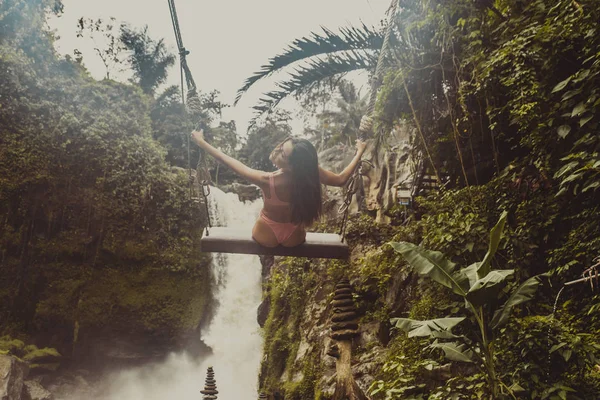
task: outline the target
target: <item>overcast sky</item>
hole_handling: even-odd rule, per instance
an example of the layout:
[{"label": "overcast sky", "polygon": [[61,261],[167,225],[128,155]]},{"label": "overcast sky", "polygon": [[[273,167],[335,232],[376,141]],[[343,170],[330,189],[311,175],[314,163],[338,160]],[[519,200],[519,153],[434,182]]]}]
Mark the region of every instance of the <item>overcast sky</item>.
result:
[{"label": "overcast sky", "polygon": [[[200,91],[207,92],[215,89],[221,92],[220,100],[232,105],[237,89],[272,56],[280,53],[292,40],[306,35],[312,31],[319,31],[321,26],[334,30],[340,27],[364,23],[369,26],[378,25],[384,17],[391,0],[306,0],[300,1],[278,0],[241,0],[235,1],[175,0],[184,45],[189,50],[188,63]],[[148,25],[150,35],[153,39],[164,38],[173,54],[177,52],[167,0],[63,0],[65,13],[59,18],[53,18],[48,22],[60,37],[56,47],[62,54],[72,54],[75,47],[83,52],[85,65],[98,80],[105,75],[105,68],[88,43],[76,38],[77,21],[80,17],[95,18],[115,17],[118,22],[126,22],[137,28]],[[253,115],[251,108],[275,80],[271,80],[257,85],[243,97],[236,107],[225,111],[224,120],[235,119],[240,133],[245,131],[248,121]],[[169,84],[179,84],[180,77],[178,64],[169,71]],[[293,107],[292,102],[286,102],[283,107]]]}]

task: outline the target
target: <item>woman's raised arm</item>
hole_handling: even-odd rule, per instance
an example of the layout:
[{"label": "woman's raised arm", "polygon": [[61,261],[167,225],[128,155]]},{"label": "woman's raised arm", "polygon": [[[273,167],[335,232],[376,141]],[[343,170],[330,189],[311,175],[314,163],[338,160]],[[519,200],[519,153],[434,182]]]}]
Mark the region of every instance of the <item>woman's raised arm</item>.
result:
[{"label": "woman's raised arm", "polygon": [[348,165],[341,173],[337,174],[331,171],[324,169],[319,166],[319,175],[321,183],[331,186],[336,186],[341,187],[345,185],[353,173],[363,154],[366,148],[366,143],[360,139],[356,141],[356,147],[357,151],[351,162]]},{"label": "woman's raised arm", "polygon": [[266,184],[267,186],[269,178],[266,172],[250,168],[241,162],[226,154],[206,142],[204,138],[203,130],[198,131],[193,131],[191,135],[192,140],[201,148],[203,149],[212,156],[219,162],[229,167],[237,174],[252,183],[262,187]]}]

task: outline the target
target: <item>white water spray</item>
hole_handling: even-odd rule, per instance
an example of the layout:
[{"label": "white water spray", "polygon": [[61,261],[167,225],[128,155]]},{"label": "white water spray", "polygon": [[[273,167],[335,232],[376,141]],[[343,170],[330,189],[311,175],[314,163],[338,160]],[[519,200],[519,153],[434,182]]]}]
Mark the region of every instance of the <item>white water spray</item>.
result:
[{"label": "white water spray", "polygon": [[[262,348],[262,339],[260,335],[256,311],[261,299],[261,266],[257,256],[247,255],[229,255],[221,254],[214,257],[213,270],[217,285],[215,295],[218,305],[211,324],[200,334],[204,343],[211,347],[213,354],[199,360],[195,360],[184,354],[171,354],[164,363],[121,372],[110,377],[108,386],[98,400],[164,400],[169,399],[188,400],[201,400],[202,396],[199,391],[204,388],[207,367],[213,366],[219,400],[257,399],[258,373]],[[235,194],[225,193],[218,189],[211,188],[211,214],[214,225],[219,225],[251,229],[262,205],[260,200],[250,203],[241,203]]]}]

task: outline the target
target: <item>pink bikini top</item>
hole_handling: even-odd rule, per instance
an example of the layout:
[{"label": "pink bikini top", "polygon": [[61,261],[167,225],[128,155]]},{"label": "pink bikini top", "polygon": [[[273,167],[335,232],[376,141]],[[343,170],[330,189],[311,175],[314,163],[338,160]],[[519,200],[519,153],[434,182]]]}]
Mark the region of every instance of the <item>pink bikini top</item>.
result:
[{"label": "pink bikini top", "polygon": [[263,196],[265,204],[267,204],[275,206],[289,206],[291,202],[286,202],[279,199],[275,191],[274,182],[274,173],[269,174],[269,184],[270,196],[268,199],[266,196],[263,190]]}]

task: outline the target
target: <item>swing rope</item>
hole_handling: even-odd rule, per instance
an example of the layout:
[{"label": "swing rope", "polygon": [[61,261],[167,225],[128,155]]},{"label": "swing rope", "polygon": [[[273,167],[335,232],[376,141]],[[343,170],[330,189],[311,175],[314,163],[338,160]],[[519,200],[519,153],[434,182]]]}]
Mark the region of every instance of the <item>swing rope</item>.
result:
[{"label": "swing rope", "polygon": [[359,183],[362,179],[364,165],[368,165],[373,168],[373,164],[367,160],[361,160],[358,165],[346,186],[344,203],[339,207],[338,212],[339,214],[343,214],[342,220],[340,224],[339,234],[341,237],[341,241],[343,242],[345,238],[345,233],[347,225],[347,221],[349,212],[349,208],[352,201],[352,198],[359,188]]},{"label": "swing rope", "polygon": [[384,66],[385,62],[385,57],[388,52],[391,33],[393,28],[393,21],[395,17],[399,0],[393,0],[391,7],[390,6],[386,30],[376,66],[375,72],[371,81],[371,90],[369,102],[367,110],[367,116],[372,117],[374,110],[378,92],[383,82],[383,75],[386,69]]},{"label": "swing rope", "polygon": [[[369,102],[366,113],[361,120],[359,131],[362,140],[372,129],[372,115],[373,117],[378,92],[383,82],[383,75],[386,69],[384,66],[386,54],[388,53],[391,34],[393,27],[393,21],[395,17],[399,0],[393,0],[389,12],[386,30],[376,66],[375,71],[371,80],[371,90]],[[353,197],[362,185],[363,168],[367,164],[373,167],[372,161],[361,160],[355,169],[345,189],[344,202],[338,210],[338,214],[343,214],[340,224],[339,234],[344,241],[349,209]]]},{"label": "swing rope", "polygon": [[[184,46],[175,5],[174,0],[168,0],[171,18],[179,53],[180,63],[182,102],[195,121],[194,130],[202,127],[201,117],[202,113],[202,104],[197,92],[197,88],[190,69],[188,65],[186,57],[190,52]],[[197,186],[197,192],[201,194],[203,198],[205,206],[206,230],[206,235],[209,236],[209,230],[212,226],[208,204],[208,196],[210,193],[210,183],[211,181],[204,151],[200,150],[195,176],[192,174],[191,163],[190,135],[186,134],[187,140],[188,172],[190,177],[189,184],[190,198],[194,199],[193,183],[195,182]],[[184,89],[184,77],[187,89],[187,96],[185,96]]]}]

